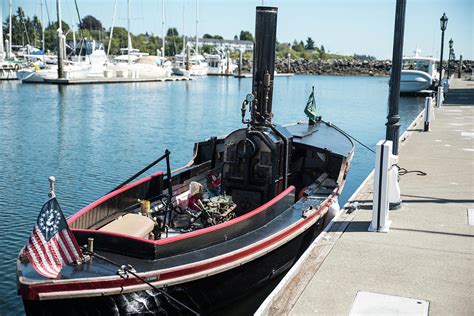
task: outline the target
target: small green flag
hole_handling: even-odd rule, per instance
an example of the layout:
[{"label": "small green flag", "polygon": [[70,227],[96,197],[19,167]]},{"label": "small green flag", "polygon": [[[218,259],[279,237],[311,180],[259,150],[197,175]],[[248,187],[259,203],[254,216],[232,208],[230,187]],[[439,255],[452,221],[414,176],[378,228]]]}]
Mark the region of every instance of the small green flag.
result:
[{"label": "small green flag", "polygon": [[307,104],[305,108],[304,112],[308,117],[310,121],[310,123],[315,123],[316,121],[316,104],[314,94],[314,86],[308,99]]}]

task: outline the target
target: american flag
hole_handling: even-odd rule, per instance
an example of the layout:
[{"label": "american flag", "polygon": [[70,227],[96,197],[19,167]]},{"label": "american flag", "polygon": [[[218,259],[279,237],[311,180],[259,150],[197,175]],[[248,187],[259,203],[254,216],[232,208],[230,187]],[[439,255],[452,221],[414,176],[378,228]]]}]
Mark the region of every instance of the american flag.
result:
[{"label": "american flag", "polygon": [[54,194],[42,207],[35,226],[24,251],[35,270],[40,274],[48,278],[57,278],[64,264],[69,264],[81,259],[82,254],[78,244],[69,228],[56,198]]}]

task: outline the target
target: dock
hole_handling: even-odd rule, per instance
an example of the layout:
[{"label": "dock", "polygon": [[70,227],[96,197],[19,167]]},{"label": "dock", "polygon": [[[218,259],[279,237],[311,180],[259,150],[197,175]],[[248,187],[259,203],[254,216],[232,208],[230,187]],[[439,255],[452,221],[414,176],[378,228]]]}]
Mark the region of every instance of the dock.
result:
[{"label": "dock", "polygon": [[187,81],[192,80],[192,78],[183,76],[171,76],[173,77],[155,78],[135,78],[119,77],[105,78],[101,77],[95,78],[94,77],[82,79],[46,79],[42,82],[34,82],[37,83],[67,85],[94,84],[100,84],[123,83],[129,83],[152,82],[159,82],[182,81]]},{"label": "dock", "polygon": [[428,315],[472,315],[474,308],[474,103],[474,81],[453,78],[444,105],[435,109],[435,118],[429,132],[423,132],[423,112],[419,115],[400,140],[399,165],[401,169],[400,180],[402,207],[389,213],[391,225],[388,233],[367,232],[372,215],[373,172],[362,184],[350,199],[342,211],[306,251],[257,311],[255,315],[309,315],[313,314],[334,315]]}]

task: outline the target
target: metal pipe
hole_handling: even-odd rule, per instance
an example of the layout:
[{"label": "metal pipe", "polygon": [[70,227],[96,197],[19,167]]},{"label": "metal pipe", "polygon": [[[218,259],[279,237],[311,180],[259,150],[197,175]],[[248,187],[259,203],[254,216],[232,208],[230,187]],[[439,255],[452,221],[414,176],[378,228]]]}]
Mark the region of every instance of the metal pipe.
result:
[{"label": "metal pipe", "polygon": [[271,123],[272,115],[272,106],[273,86],[275,59],[276,29],[277,27],[277,15],[278,9],[275,7],[269,7],[257,6],[256,11],[255,44],[254,48],[253,67],[253,85],[252,92],[256,98],[255,105],[252,110],[253,124],[257,126],[264,126]]},{"label": "metal pipe", "polygon": [[393,50],[392,61],[392,66],[390,79],[389,102],[389,106],[386,127],[386,140],[390,140],[393,142],[392,153],[394,155],[398,155],[398,147],[400,122],[399,109],[400,87],[401,69],[403,50],[403,46],[405,22],[406,0],[397,0],[396,5],[395,23],[394,32]]},{"label": "metal pipe", "polygon": [[462,58],[464,56],[460,55],[458,67],[458,78],[461,78],[462,67],[463,63]]}]

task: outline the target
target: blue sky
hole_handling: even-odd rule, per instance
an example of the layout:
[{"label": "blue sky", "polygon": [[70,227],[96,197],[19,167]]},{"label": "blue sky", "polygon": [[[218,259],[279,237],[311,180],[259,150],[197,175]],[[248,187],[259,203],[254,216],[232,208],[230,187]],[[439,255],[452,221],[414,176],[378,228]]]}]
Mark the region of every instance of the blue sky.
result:
[{"label": "blue sky", "polygon": [[[318,46],[323,44],[328,51],[345,54],[357,53],[374,55],[379,58],[391,58],[392,51],[395,8],[396,0],[264,0],[265,4],[279,7],[277,39],[281,42],[287,42],[295,39],[304,40],[311,36]],[[407,0],[404,53],[411,56],[415,48],[420,48],[423,55],[439,56],[440,40],[439,18],[445,11],[449,19],[446,34],[446,42],[453,37],[456,56],[462,54],[465,59],[474,59],[474,0]],[[242,30],[254,31],[255,6],[263,4],[261,0],[199,0],[199,34],[219,34],[227,38],[232,38]],[[135,33],[146,32],[161,34],[161,0],[131,0],[131,31]],[[187,35],[195,35],[196,0],[165,0],[165,27],[177,27],[181,34],[183,27],[183,6],[185,18],[184,28]],[[108,28],[112,23],[113,8],[115,0],[77,0],[81,16],[90,14],[98,18]],[[40,0],[13,0],[13,6],[22,6],[28,14],[40,14]],[[73,0],[62,0],[63,20],[77,22]],[[126,26],[127,0],[118,0],[117,25]],[[56,19],[55,0],[47,0],[51,19]],[[8,0],[3,0],[3,17],[7,17],[8,7]]]}]

